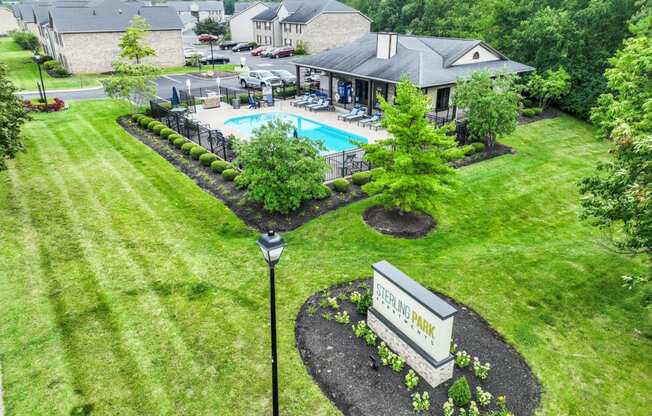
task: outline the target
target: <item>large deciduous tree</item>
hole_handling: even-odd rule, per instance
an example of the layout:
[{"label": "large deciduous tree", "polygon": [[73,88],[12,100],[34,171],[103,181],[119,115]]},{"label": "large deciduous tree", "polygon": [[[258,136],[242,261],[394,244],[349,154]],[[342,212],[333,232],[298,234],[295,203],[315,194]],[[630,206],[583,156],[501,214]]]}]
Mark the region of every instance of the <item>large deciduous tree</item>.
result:
[{"label": "large deciduous tree", "polygon": [[533,74],[530,78],[527,85],[530,95],[538,100],[539,107],[543,109],[547,108],[551,101],[557,101],[564,96],[570,91],[570,76],[562,66],[556,70],[547,70],[543,76],[537,73]]},{"label": "large deciduous tree", "polygon": [[251,140],[236,144],[237,163],[245,167],[236,180],[238,185],[247,188],[247,197],[263,205],[264,209],[271,212],[287,213],[298,208],[304,202],[322,194],[324,190],[322,185],[328,166],[320,154],[321,146],[306,138],[292,137],[293,128],[291,124],[279,121],[273,121],[255,130]]},{"label": "large deciduous tree", "polygon": [[14,94],[16,90],[15,86],[11,83],[7,77],[7,70],[5,66],[0,63],[0,170],[6,169],[6,160],[13,158],[23,147],[20,130],[22,125],[30,118],[27,110],[23,105],[19,97]]},{"label": "large deciduous tree", "polygon": [[384,113],[383,124],[389,134],[389,138],[363,146],[366,152],[365,157],[374,167],[382,168],[374,181],[364,185],[363,190],[371,195],[377,195],[379,201],[387,210],[398,209],[400,213],[419,211],[429,213],[434,209],[437,195],[452,188],[456,184],[453,168],[447,163],[463,156],[463,150],[456,146],[455,138],[446,134],[447,129],[439,129],[432,125],[426,117],[431,107],[430,99],[415,87],[407,78],[403,78],[396,86],[395,104],[391,105],[379,96],[380,105]]},{"label": "large deciduous tree", "polygon": [[469,132],[474,139],[484,141],[488,147],[494,146],[498,136],[512,133],[516,127],[519,111],[519,106],[522,98],[515,83],[514,75],[498,74],[493,78],[488,71],[474,71],[468,79],[459,79],[455,92],[454,100],[457,107],[464,112],[468,122]]},{"label": "large deciduous tree", "polygon": [[[591,120],[598,126],[601,134],[613,142],[610,161],[600,164],[596,175],[585,178],[581,183],[583,215],[598,226],[611,232],[613,242],[619,250],[647,255],[652,267],[652,187],[652,14],[631,28],[636,37],[625,40],[623,48],[611,60],[612,67],[605,72],[610,92],[600,97],[598,106],[593,109]],[[647,276],[626,276],[625,281],[630,287],[638,283],[646,284],[648,295],[643,302],[647,305],[652,305],[652,290],[649,272]]]}]

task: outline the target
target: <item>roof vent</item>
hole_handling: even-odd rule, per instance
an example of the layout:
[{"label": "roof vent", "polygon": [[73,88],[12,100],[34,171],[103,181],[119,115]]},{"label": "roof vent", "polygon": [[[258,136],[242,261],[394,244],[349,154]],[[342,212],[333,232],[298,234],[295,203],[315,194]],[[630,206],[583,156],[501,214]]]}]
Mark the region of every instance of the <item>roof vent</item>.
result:
[{"label": "roof vent", "polygon": [[379,59],[389,59],[393,57],[397,52],[397,48],[398,34],[395,32],[379,32],[377,35],[377,52],[376,57]]},{"label": "roof vent", "polygon": [[118,14],[122,14],[123,13],[121,9],[116,10],[118,11]]},{"label": "roof vent", "polygon": [[92,14],[94,17],[96,14],[96,13],[95,9],[93,9]]}]

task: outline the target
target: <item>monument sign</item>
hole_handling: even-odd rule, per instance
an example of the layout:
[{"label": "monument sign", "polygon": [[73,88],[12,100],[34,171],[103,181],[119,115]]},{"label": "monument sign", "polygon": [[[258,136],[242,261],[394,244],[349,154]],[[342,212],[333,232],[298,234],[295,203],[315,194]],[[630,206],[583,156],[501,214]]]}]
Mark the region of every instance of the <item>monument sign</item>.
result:
[{"label": "monument sign", "polygon": [[458,310],[410,278],[388,262],[382,261],[372,265],[374,271],[373,288],[373,303],[368,312],[367,324],[391,349],[405,359],[408,365],[433,387],[453,377],[454,358],[450,351],[454,316]]}]

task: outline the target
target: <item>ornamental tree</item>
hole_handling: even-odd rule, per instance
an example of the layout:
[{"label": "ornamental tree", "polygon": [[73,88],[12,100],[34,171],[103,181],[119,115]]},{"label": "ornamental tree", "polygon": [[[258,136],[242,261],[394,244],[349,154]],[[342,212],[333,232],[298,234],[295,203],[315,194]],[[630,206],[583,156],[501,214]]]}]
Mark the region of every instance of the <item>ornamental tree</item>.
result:
[{"label": "ornamental tree", "polygon": [[6,160],[14,158],[23,147],[22,139],[20,130],[22,125],[30,119],[29,113],[22,103],[19,97],[14,94],[16,90],[15,86],[9,80],[7,76],[7,70],[5,66],[0,63],[0,170],[6,169]]},{"label": "ornamental tree", "polygon": [[494,147],[498,136],[509,134],[515,130],[519,113],[519,106],[522,98],[516,85],[514,76],[500,73],[493,78],[488,71],[480,70],[472,73],[469,79],[458,79],[454,100],[457,107],[465,112],[471,137],[485,142],[488,147]]},{"label": "ornamental tree", "polygon": [[462,156],[464,151],[456,146],[455,138],[446,134],[447,129],[438,129],[429,122],[426,116],[431,107],[431,100],[416,88],[406,76],[397,84],[396,91],[395,104],[390,105],[382,97],[378,97],[384,116],[382,123],[389,133],[389,138],[372,144],[363,145],[366,159],[375,167],[383,168],[377,176],[375,180],[363,186],[363,190],[371,195],[377,195],[379,202],[387,209],[398,209],[400,213],[419,211],[427,212],[433,210],[437,195],[448,190],[455,184],[453,168],[447,163]]},{"label": "ornamental tree", "polygon": [[298,208],[302,202],[318,196],[323,192],[323,183],[328,166],[319,153],[324,147],[306,138],[292,137],[293,125],[277,120],[269,123],[255,130],[253,136],[249,141],[236,144],[237,163],[245,167],[236,180],[238,185],[247,189],[247,197],[263,205],[264,209],[271,212],[287,213]]},{"label": "ornamental tree", "polygon": [[[583,179],[580,184],[580,191],[584,195],[582,200],[583,216],[599,227],[609,231],[614,245],[619,251],[647,255],[652,267],[652,169],[652,76],[652,15],[631,28],[635,36],[626,40],[623,48],[610,60],[612,67],[605,71],[610,92],[601,96],[598,101],[599,105],[592,110],[591,119],[598,127],[601,134],[613,142],[609,152],[612,158],[608,162],[599,164],[595,175]],[[647,306],[652,305],[652,285],[649,271],[647,276],[624,276],[625,284],[631,288],[638,284],[647,286],[649,295],[642,302]]]},{"label": "ornamental tree", "polygon": [[547,70],[543,76],[536,73],[531,76],[528,82],[527,86],[530,93],[533,97],[538,99],[540,108],[545,109],[551,101],[558,100],[570,92],[571,82],[571,78],[567,71],[562,66],[556,70]]},{"label": "ornamental tree", "polygon": [[142,17],[137,15],[133,17],[130,27],[127,28],[125,33],[121,38],[119,44],[121,51],[118,57],[130,60],[135,60],[136,64],[139,64],[142,59],[149,56],[156,56],[156,51],[145,42],[145,38],[150,28],[149,23]]}]

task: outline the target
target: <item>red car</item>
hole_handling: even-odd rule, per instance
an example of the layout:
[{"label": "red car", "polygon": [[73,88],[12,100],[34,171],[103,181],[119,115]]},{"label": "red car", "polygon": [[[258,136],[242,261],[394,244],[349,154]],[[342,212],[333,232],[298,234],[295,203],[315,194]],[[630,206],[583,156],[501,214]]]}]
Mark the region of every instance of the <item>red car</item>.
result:
[{"label": "red car", "polygon": [[281,47],[274,50],[270,56],[272,58],[277,58],[288,57],[292,56],[294,51],[293,47],[285,46],[287,47]]},{"label": "red car", "polygon": [[264,50],[268,48],[268,46],[259,46],[251,51],[251,55],[253,56],[257,56],[261,54]]}]

